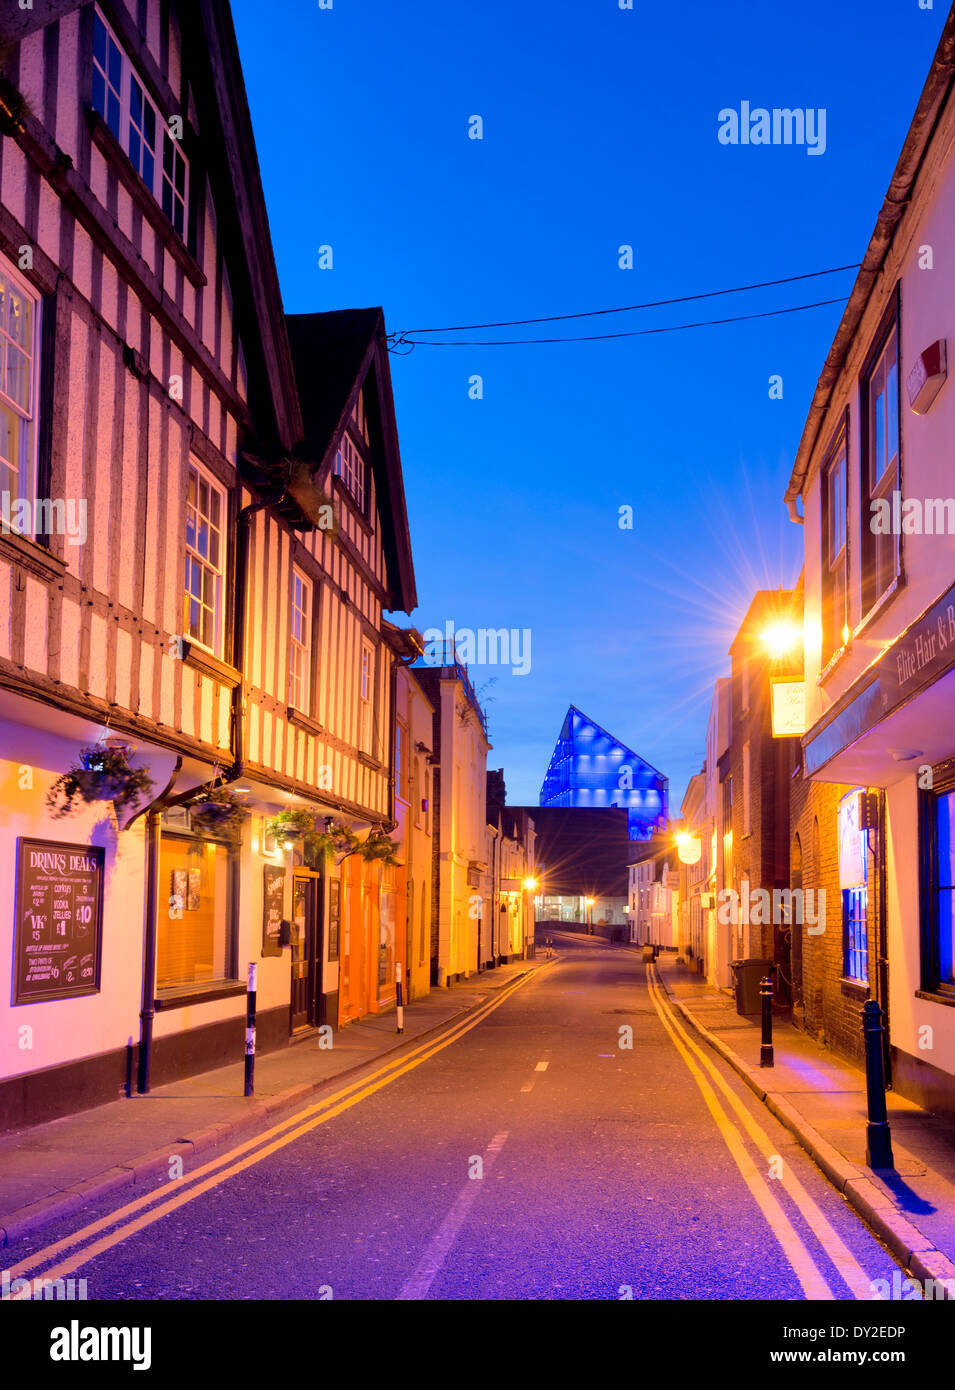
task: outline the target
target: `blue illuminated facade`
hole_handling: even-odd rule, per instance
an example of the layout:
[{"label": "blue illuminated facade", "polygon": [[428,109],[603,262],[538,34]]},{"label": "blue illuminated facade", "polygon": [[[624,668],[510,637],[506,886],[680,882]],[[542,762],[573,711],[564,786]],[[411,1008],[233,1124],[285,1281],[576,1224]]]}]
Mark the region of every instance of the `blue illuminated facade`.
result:
[{"label": "blue illuminated facade", "polygon": [[632,750],[628,748],[576,708],[570,705],[540,791],[540,805],[604,809],[616,806],[628,810],[628,832],[630,840],[645,840],[666,829],[668,813],[668,779]]}]

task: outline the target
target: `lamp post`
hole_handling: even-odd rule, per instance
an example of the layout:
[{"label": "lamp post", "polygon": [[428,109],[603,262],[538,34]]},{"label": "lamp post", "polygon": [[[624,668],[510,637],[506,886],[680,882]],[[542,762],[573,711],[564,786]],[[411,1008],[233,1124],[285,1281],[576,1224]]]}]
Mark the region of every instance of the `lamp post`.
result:
[{"label": "lamp post", "polygon": [[[523,879],[523,887],[525,895],[522,900],[523,914],[522,920],[523,942],[523,955],[526,960],[528,951],[528,937],[526,929],[526,920],[528,908],[528,899],[526,895],[535,893],[539,885],[536,878],[530,876]],[[532,935],[536,943],[536,911],[532,919],[535,931]],[[534,900],[532,895],[530,901],[532,912]]]},{"label": "lamp post", "polygon": [[587,921],[587,934],[593,934],[592,919],[592,911],[595,901],[593,897],[586,897]]}]

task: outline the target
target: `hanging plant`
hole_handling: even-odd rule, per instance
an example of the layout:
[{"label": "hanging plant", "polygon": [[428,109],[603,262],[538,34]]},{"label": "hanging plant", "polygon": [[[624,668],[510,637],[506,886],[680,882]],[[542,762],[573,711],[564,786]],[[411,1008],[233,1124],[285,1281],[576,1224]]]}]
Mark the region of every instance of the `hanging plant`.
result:
[{"label": "hanging plant", "polygon": [[341,862],[359,849],[358,837],[342,821],[331,821],[323,832],[314,831],[305,837],[305,851],[316,863],[334,859]]},{"label": "hanging plant", "polygon": [[189,805],[191,824],[201,834],[212,834],[235,831],[242,823],[247,813],[244,801],[238,794],[223,785],[209,789]]},{"label": "hanging plant", "polygon": [[87,803],[109,801],[113,803],[118,817],[128,809],[133,809],[141,798],[152,790],[154,783],[146,768],[130,768],[128,758],[131,750],[128,745],[114,741],[81,749],[78,762],[53,782],[45,800],[55,820],[75,813],[77,800]]},{"label": "hanging plant", "polygon": [[307,809],[300,808],[283,811],[267,819],[265,826],[265,834],[279,841],[292,841],[301,839],[314,830],[315,814]]},{"label": "hanging plant", "polygon": [[358,846],[358,851],[366,862],[378,861],[388,865],[395,865],[397,862],[398,846],[388,833],[381,827],[376,827],[369,834]]}]

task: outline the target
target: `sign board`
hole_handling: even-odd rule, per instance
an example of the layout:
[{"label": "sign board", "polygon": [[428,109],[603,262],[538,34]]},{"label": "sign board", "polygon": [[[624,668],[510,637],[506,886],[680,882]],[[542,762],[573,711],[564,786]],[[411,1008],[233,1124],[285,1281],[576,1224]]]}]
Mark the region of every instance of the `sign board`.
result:
[{"label": "sign board", "polygon": [[264,880],[262,957],[281,956],[281,923],[284,917],[285,883],[286,875],[284,866],[265,865],[263,870]]},{"label": "sign board", "polygon": [[773,737],[784,737],[799,736],[805,733],[805,681],[771,680],[772,731]]},{"label": "sign board", "polygon": [[19,838],[17,842],[14,1005],[75,997],[99,992],[105,850],[100,847]]},{"label": "sign board", "polygon": [[866,884],[866,861],[867,833],[861,828],[863,792],[855,791],[843,797],[839,805],[839,868],[841,889],[861,887]]},{"label": "sign board", "polygon": [[339,957],[339,943],[341,908],[341,883],[339,879],[329,879],[328,953],[329,962],[337,961]]}]

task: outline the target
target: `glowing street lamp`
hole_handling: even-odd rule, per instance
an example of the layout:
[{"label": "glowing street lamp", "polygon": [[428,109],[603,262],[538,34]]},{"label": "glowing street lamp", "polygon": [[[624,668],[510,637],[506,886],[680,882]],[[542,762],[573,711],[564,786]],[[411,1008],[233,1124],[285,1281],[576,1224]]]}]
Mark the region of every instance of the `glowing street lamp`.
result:
[{"label": "glowing street lamp", "polygon": [[592,911],[595,901],[593,897],[586,897],[587,919],[587,934],[593,934],[592,921]]},{"label": "glowing street lamp", "polygon": [[802,642],[802,632],[792,624],[784,621],[780,621],[772,625],[761,634],[761,639],[766,647],[771,658],[779,659],[793,651]]}]

